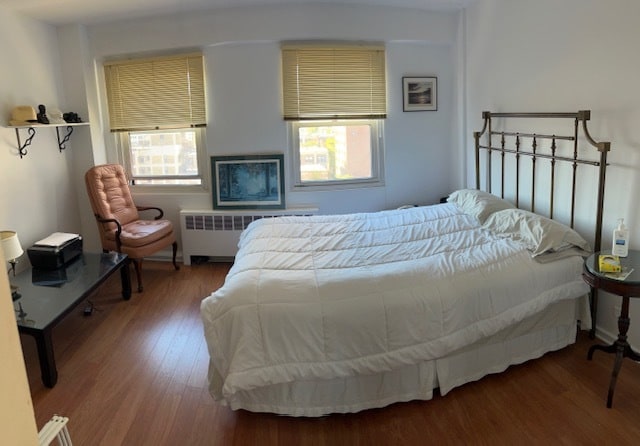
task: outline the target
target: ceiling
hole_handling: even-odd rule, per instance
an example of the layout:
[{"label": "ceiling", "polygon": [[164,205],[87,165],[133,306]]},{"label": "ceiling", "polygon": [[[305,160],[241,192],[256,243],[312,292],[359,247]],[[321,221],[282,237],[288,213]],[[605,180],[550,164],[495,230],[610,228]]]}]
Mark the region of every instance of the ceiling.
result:
[{"label": "ceiling", "polygon": [[172,14],[244,6],[284,4],[334,3],[360,5],[381,5],[432,10],[459,10],[476,0],[321,0],[105,0],[0,0],[0,6],[23,14],[43,22],[55,25],[80,24],[92,24],[127,19],[132,19],[167,14]]}]

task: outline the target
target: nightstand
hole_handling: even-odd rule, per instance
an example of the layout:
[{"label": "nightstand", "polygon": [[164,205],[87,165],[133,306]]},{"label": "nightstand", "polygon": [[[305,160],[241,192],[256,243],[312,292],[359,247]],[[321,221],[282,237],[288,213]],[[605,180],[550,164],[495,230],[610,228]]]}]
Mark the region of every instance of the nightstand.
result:
[{"label": "nightstand", "polygon": [[640,298],[640,251],[629,250],[628,256],[620,258],[623,268],[633,269],[632,273],[623,280],[613,278],[599,271],[598,258],[599,254],[610,254],[610,252],[597,252],[588,257],[585,261],[583,271],[583,278],[593,289],[606,291],[622,297],[622,304],[618,322],[618,328],[619,332],[617,340],[609,346],[599,345],[593,345],[588,352],[588,359],[591,360],[595,351],[600,350],[609,353],[615,353],[616,356],[609,387],[607,402],[607,407],[611,408],[617,377],[621,367],[623,358],[628,357],[635,361],[640,361],[640,355],[632,350],[627,340],[627,332],[630,324],[629,311],[630,298]]}]

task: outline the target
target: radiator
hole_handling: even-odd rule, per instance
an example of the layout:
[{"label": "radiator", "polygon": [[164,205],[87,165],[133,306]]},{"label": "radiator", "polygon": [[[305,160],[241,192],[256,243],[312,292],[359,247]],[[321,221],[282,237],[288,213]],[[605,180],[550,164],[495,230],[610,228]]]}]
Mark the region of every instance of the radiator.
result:
[{"label": "radiator", "polygon": [[237,253],[237,246],[240,234],[252,221],[264,218],[271,218],[281,216],[299,216],[317,214],[318,208],[292,208],[280,210],[235,210],[231,211],[203,210],[180,210],[180,216],[183,264],[190,265],[192,261],[192,256],[205,257],[212,261],[232,261]]}]

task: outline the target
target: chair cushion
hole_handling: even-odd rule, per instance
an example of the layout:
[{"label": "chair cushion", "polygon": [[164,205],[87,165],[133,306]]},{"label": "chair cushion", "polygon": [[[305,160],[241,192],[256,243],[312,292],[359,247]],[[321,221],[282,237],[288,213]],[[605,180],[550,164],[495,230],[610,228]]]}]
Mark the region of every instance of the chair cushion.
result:
[{"label": "chair cushion", "polygon": [[[131,247],[135,248],[144,246],[155,242],[171,234],[173,230],[172,224],[169,220],[163,219],[158,220],[138,220],[122,226],[121,241],[123,246]],[[110,240],[115,241],[115,231],[111,231],[105,236]]]},{"label": "chair cushion", "polygon": [[[107,164],[93,167],[86,172],[85,177],[86,185],[93,211],[102,218],[109,219],[117,219],[123,226],[140,218],[128,186],[128,183],[124,169],[120,164]],[[107,224],[110,229],[115,230],[115,224]]]}]

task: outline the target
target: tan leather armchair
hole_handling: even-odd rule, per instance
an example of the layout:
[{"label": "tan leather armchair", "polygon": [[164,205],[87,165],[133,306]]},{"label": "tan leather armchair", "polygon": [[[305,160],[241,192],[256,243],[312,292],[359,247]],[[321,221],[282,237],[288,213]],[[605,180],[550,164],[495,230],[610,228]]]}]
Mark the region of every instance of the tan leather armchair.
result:
[{"label": "tan leather armchair", "polygon": [[[160,208],[136,206],[133,201],[124,169],[120,164],[107,164],[96,166],[88,170],[85,175],[85,181],[90,202],[97,221],[103,252],[114,251],[126,253],[135,266],[139,292],[143,290],[141,275],[142,259],[171,245],[173,249],[173,264],[176,270],[180,269],[176,262],[177,244],[172,224],[169,220],[163,219],[163,212]],[[153,220],[140,219],[139,212],[139,211],[154,210],[158,213]]]}]

